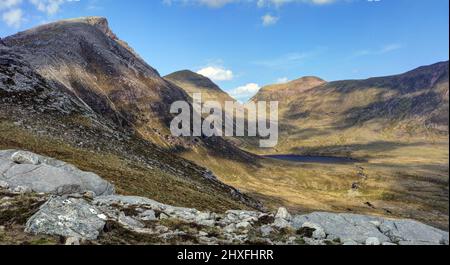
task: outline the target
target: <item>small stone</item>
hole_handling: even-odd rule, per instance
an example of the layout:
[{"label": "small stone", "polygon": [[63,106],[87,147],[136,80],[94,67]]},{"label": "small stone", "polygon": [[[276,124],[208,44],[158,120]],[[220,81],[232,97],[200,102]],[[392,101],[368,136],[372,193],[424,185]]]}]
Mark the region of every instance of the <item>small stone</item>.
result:
[{"label": "small stone", "polygon": [[237,224],[236,227],[237,229],[241,229],[242,227],[242,229],[246,229],[252,226],[251,225],[249,222],[241,222]]},{"label": "small stone", "polygon": [[76,246],[80,245],[80,239],[76,237],[70,237],[66,239],[65,244],[66,245],[72,246]]},{"label": "small stone", "polygon": [[7,182],[3,181],[0,180],[0,188],[4,189],[8,189],[9,188],[9,184]]},{"label": "small stone", "polygon": [[118,219],[119,223],[127,227],[134,228],[144,228],[145,226],[143,224],[131,217],[127,216],[122,212],[121,212]]},{"label": "small stone", "polygon": [[106,215],[104,214],[98,214],[97,217],[105,221],[108,219]]},{"label": "small stone", "polygon": [[155,221],[157,220],[156,215],[154,211],[155,210],[147,210],[143,212],[139,215],[139,216],[141,220],[146,221]]},{"label": "small stone", "polygon": [[236,228],[237,227],[233,224],[231,224],[227,226],[222,230],[226,233],[229,233],[230,234],[235,232]]},{"label": "small stone", "polygon": [[262,236],[265,237],[270,236],[270,234],[274,231],[273,228],[267,225],[265,225],[261,227],[260,230]]},{"label": "small stone", "polygon": [[164,213],[161,213],[159,217],[160,220],[169,219],[170,217],[170,216]]},{"label": "small stone", "polygon": [[215,225],[215,220],[204,220],[197,223],[200,225],[211,227],[214,227]]},{"label": "small stone", "polygon": [[283,220],[289,221],[293,218],[292,217],[290,213],[288,212],[286,208],[282,207],[280,208],[279,208],[277,213],[275,217],[276,218],[285,219]]},{"label": "small stone", "polygon": [[208,236],[208,233],[204,232],[205,231],[200,231],[199,234],[201,237],[205,237]]},{"label": "small stone", "polygon": [[32,189],[28,187],[20,186],[18,186],[14,188],[13,191],[13,192],[17,193],[22,194],[32,193]]},{"label": "small stone", "polygon": [[369,245],[381,245],[381,243],[379,239],[375,237],[369,237],[366,241],[366,243],[364,244]]},{"label": "small stone", "polygon": [[83,197],[87,199],[91,199],[91,200],[95,198],[96,196],[96,194],[92,191],[86,191],[83,195]]}]

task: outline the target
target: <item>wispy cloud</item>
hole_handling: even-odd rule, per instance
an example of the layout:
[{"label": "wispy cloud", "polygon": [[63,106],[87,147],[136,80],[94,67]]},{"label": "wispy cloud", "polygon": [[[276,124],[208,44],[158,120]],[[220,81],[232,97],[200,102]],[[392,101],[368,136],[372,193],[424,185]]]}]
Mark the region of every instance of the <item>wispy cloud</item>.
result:
[{"label": "wispy cloud", "polygon": [[22,0],[1,0],[0,3],[0,10],[7,9],[15,7],[21,3],[22,3]]},{"label": "wispy cloud", "polygon": [[8,26],[16,28],[19,28],[26,19],[27,15],[24,10],[26,10],[24,7],[27,1],[32,6],[38,11],[43,13],[48,16],[54,15],[60,11],[62,5],[73,2],[79,2],[82,0],[0,0],[0,4],[1,18],[4,23]]},{"label": "wispy cloud", "polygon": [[255,65],[261,66],[269,68],[279,68],[294,67],[299,65],[303,63],[307,60],[320,54],[327,48],[323,47],[320,47],[314,50],[305,52],[295,52],[284,54],[278,57],[260,60],[253,61],[252,63]]},{"label": "wispy cloud", "polygon": [[20,27],[24,19],[23,17],[23,13],[22,9],[18,8],[14,9],[12,9],[2,14],[2,19],[5,24],[11,27],[18,28]]},{"label": "wispy cloud", "polygon": [[388,53],[401,49],[403,46],[403,45],[396,43],[392,43],[394,44],[388,44],[381,47],[377,49],[365,49],[359,50],[354,52],[351,57],[357,57],[375,55],[380,55]]},{"label": "wispy cloud", "polygon": [[271,15],[269,14],[265,14],[267,15],[262,16],[262,25],[268,27],[266,26],[270,26],[276,24],[278,22],[279,18]]},{"label": "wispy cloud", "polygon": [[61,6],[66,3],[69,2],[78,2],[81,0],[30,0],[30,3],[34,5],[38,10],[45,13],[49,15],[53,15],[59,12]]},{"label": "wispy cloud", "polygon": [[278,78],[276,81],[277,84],[284,84],[289,82],[290,81],[289,78],[285,77],[280,77],[282,78]]}]

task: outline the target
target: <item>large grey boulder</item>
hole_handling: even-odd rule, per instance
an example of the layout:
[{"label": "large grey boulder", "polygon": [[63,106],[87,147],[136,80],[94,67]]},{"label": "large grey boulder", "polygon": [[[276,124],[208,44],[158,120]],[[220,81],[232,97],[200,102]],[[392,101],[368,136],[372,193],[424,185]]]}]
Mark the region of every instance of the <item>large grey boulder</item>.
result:
[{"label": "large grey boulder", "polygon": [[297,229],[303,226],[304,223],[313,223],[322,227],[326,234],[340,239],[342,242],[353,241],[360,244],[365,244],[368,238],[374,237],[378,238],[381,242],[390,242],[389,238],[378,230],[378,228],[370,221],[378,221],[378,218],[360,215],[344,214],[322,213],[317,212],[307,215],[295,216],[292,223],[293,227]]},{"label": "large grey boulder", "polygon": [[51,199],[41,207],[39,211],[27,221],[25,230],[27,233],[38,234],[54,235],[58,236],[79,238],[89,240],[93,240],[97,239],[105,224],[105,217],[95,206],[91,205],[84,200],[74,198],[64,199],[60,197],[56,197]]},{"label": "large grey boulder", "polygon": [[448,245],[449,233],[412,220],[392,220],[379,217],[351,214],[339,214],[331,213],[317,212],[306,215],[298,215],[293,218],[292,226],[297,229],[309,223],[313,223],[318,225],[322,228],[329,238],[338,238],[343,242],[354,242],[358,244],[382,244],[389,243],[402,244],[425,245],[431,244],[432,245]]},{"label": "large grey boulder", "polygon": [[449,245],[449,233],[424,224],[413,220],[386,220],[380,224],[380,230],[394,241],[399,242],[406,245],[409,244],[442,244]]},{"label": "large grey boulder", "polygon": [[81,171],[74,166],[58,160],[39,155],[29,152],[13,150],[0,151],[0,181],[6,182],[12,190],[18,187],[26,188],[35,192],[62,195],[76,193],[93,192],[97,196],[114,194],[115,190],[113,185],[104,180],[94,173]]}]

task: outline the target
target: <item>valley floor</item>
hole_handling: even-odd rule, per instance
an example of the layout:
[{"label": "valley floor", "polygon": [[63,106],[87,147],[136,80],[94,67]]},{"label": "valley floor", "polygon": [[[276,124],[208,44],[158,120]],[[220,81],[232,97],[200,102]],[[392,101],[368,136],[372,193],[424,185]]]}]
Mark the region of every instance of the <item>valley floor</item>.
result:
[{"label": "valley floor", "polygon": [[[366,144],[326,147],[318,147],[295,153],[306,155],[325,155],[357,158],[363,161],[352,164],[326,164],[289,162],[271,159],[263,159],[254,163],[246,164],[214,158],[209,159],[205,164],[226,183],[234,186],[262,201],[270,208],[285,206],[295,213],[306,213],[314,211],[325,211],[370,214],[384,216],[416,219],[442,229],[448,230],[449,217],[449,190],[448,138],[441,138],[432,143],[425,143],[419,140],[401,143],[381,141]],[[193,154],[186,154],[187,158],[199,161]],[[278,153],[287,154],[279,150]]]}]

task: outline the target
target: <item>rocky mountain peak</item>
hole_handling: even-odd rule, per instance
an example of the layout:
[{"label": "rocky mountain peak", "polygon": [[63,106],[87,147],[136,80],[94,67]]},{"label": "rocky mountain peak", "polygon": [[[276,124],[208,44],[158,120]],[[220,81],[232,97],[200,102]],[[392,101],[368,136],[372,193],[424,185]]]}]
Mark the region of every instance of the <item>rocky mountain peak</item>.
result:
[{"label": "rocky mountain peak", "polygon": [[93,26],[97,28],[106,35],[115,40],[118,40],[117,36],[113,33],[109,26],[108,20],[104,17],[92,16],[90,17],[84,17],[72,19],[63,20],[55,23],[85,23],[89,25]]}]

